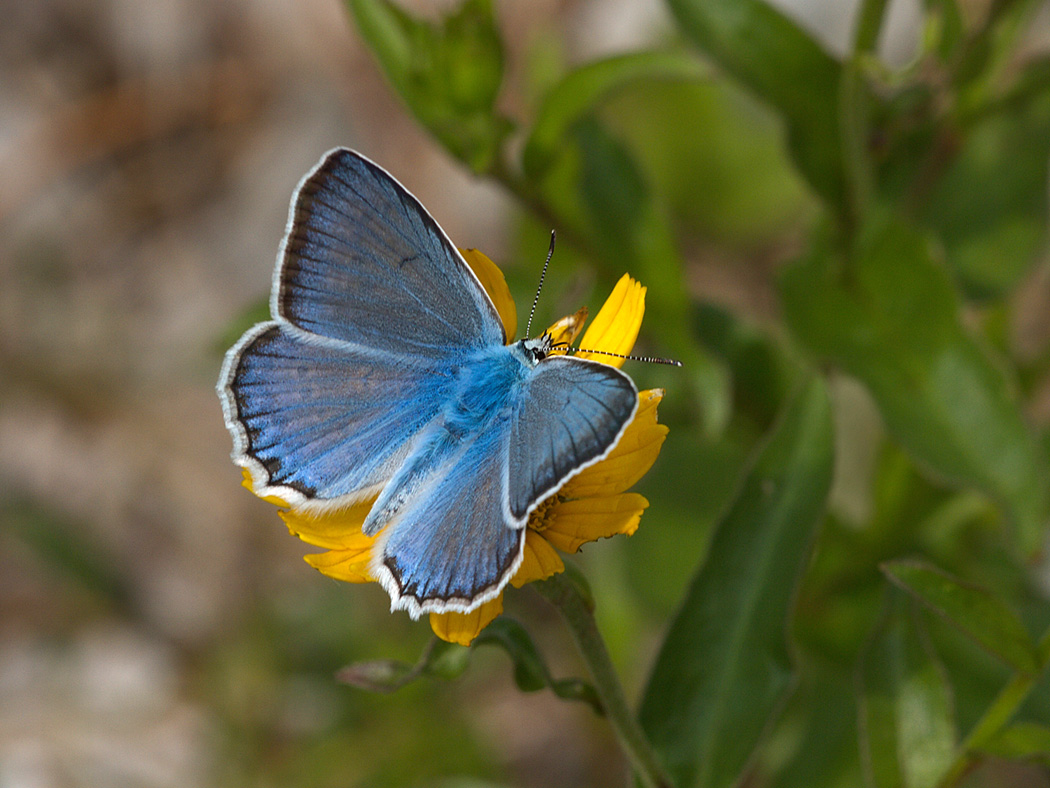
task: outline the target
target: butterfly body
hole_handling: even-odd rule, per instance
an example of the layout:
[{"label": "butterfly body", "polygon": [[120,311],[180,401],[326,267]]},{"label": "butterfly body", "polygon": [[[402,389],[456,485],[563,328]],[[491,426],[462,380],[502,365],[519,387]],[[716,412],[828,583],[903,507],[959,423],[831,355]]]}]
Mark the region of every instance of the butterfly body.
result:
[{"label": "butterfly body", "polygon": [[385,171],[353,151],[340,149],[328,153],[300,185],[293,199],[288,232],[279,255],[271,307],[274,318],[249,330],[227,355],[217,388],[234,443],[233,460],[250,471],[256,493],[276,496],[305,512],[326,512],[376,497],[361,529],[366,536],[378,535],[370,571],[391,595],[392,605],[416,616],[424,612],[469,611],[499,594],[521,563],[529,514],[576,473],[605,457],[616,444],[637,408],[637,391],[629,377],[611,366],[551,353],[551,339],[546,335],[508,345],[495,307],[460,254],[419,202]]},{"label": "butterfly body", "polygon": [[381,493],[364,523],[363,530],[366,535],[373,535],[394,518],[400,509],[432,474],[440,472],[445,463],[458,461],[470,451],[472,443],[479,436],[493,430],[498,430],[511,419],[513,406],[520,398],[520,390],[531,367],[516,345],[508,347],[499,346],[479,350],[452,374],[454,381],[445,405],[422,432],[416,447]]}]

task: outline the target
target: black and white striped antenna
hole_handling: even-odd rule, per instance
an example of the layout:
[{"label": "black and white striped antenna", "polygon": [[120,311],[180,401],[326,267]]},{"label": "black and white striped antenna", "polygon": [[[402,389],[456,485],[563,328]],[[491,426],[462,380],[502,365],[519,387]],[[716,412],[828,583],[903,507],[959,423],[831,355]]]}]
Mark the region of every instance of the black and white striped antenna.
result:
[{"label": "black and white striped antenna", "polygon": [[552,228],[549,249],[541,275],[530,313],[525,334],[526,338],[531,337],[531,325],[545,278],[554,250],[556,238],[556,232]]},{"label": "black and white striped antenna", "polygon": [[[648,363],[653,363],[679,367],[683,366],[681,362],[675,359],[647,356],[626,355],[607,351],[573,348],[567,343],[556,343],[551,349],[564,348],[565,353],[573,355],[584,352],[620,358]],[[525,337],[531,337],[531,325],[548,268],[553,255],[557,233],[552,228],[549,250],[541,274],[539,283],[530,312]]]}]

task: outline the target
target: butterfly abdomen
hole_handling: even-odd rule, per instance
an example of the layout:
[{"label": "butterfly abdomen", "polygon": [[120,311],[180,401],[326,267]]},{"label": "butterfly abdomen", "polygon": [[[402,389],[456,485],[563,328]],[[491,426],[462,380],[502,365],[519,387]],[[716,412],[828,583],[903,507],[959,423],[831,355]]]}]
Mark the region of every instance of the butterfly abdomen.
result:
[{"label": "butterfly abdomen", "polygon": [[519,389],[529,372],[530,366],[516,347],[495,346],[478,352],[455,372],[454,396],[424,432],[414,449],[384,488],[369,514],[364,526],[365,533],[375,533],[394,518],[398,513],[425,485],[448,472],[449,468],[476,438],[509,419],[520,393]]}]

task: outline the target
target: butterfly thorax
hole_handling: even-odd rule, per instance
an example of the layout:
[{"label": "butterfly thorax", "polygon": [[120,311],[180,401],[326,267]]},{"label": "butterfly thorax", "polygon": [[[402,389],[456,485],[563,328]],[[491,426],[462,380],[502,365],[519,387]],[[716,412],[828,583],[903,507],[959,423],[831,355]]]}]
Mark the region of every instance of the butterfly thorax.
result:
[{"label": "butterfly thorax", "polygon": [[489,427],[491,423],[509,417],[511,404],[518,401],[518,389],[536,363],[536,354],[543,352],[542,347],[530,348],[530,341],[522,341],[509,346],[499,346],[486,348],[479,352],[467,363],[460,367],[456,374],[455,393],[444,413],[444,427],[454,435],[462,432],[476,434],[477,430]]}]

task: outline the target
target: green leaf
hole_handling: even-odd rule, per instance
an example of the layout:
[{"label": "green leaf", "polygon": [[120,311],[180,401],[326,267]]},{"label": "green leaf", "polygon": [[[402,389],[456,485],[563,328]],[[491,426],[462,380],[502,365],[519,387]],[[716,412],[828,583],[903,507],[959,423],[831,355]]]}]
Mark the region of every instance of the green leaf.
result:
[{"label": "green leaf", "polygon": [[346,0],[359,30],[378,59],[388,78],[420,122],[430,130],[452,154],[469,165],[476,172],[488,171],[495,160],[502,140],[510,130],[510,123],[495,111],[494,105],[502,81],[503,69],[502,41],[494,19],[491,0],[465,0],[456,12],[445,18],[439,27],[414,18],[394,4],[383,0]]},{"label": "green leaf", "polygon": [[920,560],[899,560],[882,564],[880,568],[892,581],[943,617],[975,641],[990,653],[1018,671],[1029,674],[1037,672],[1040,668],[1035,644],[1019,618],[1002,600],[983,589],[967,584]]},{"label": "green leaf", "polygon": [[705,428],[709,435],[720,433],[730,416],[729,384],[725,369],[695,343],[689,329],[691,302],[682,281],[682,265],[667,215],[657,207],[646,182],[631,153],[596,120],[589,118],[575,125],[573,136],[581,156],[578,186],[593,240],[603,258],[615,262],[619,270],[625,269],[648,287],[647,308],[660,315],[663,327],[660,339],[683,364],[703,407]]},{"label": "green leaf", "polygon": [[354,663],[341,669],[336,675],[337,680],[367,691],[383,693],[393,692],[423,677],[451,680],[460,677],[469,666],[469,658],[474,648],[487,645],[502,648],[513,661],[515,682],[522,691],[531,692],[549,688],[561,699],[581,701],[591,706],[596,713],[603,714],[602,704],[593,685],[580,679],[572,678],[554,679],[525,627],[512,619],[502,616],[488,625],[468,648],[449,643],[434,637],[428,644],[414,665],[394,660],[377,660]]},{"label": "green leaf", "polygon": [[403,96],[408,92],[412,62],[412,52],[413,40],[427,35],[427,27],[411,17],[394,4],[380,0],[348,0],[348,6],[355,20],[359,31],[373,52],[394,88]]},{"label": "green leaf", "polygon": [[1003,758],[1022,759],[1036,759],[1050,766],[1050,727],[1032,722],[1018,722],[1004,728],[980,747],[982,753]]},{"label": "green leaf", "polygon": [[565,76],[544,98],[523,150],[523,168],[530,177],[539,177],[559,153],[571,128],[590,114],[609,96],[635,82],[659,79],[698,80],[709,76],[710,69],[694,57],[681,52],[669,51],[647,51],[623,55],[589,63]]},{"label": "green leaf", "polygon": [[826,249],[815,248],[805,260],[787,270],[780,285],[788,324],[802,343],[863,381],[873,394],[892,436],[923,466],[956,485],[973,486],[992,497],[1010,517],[1022,549],[1029,554],[1041,545],[1047,499],[1046,466],[1007,379],[961,326],[956,295],[946,271],[936,264],[924,237],[905,223],[893,219],[874,223],[864,233],[847,261]]},{"label": "green leaf", "polygon": [[955,732],[951,693],[943,670],[933,654],[914,609],[909,609],[908,598],[898,592],[892,594],[888,611],[860,663],[861,692],[860,715],[860,745],[867,783],[874,788],[932,788],[950,767],[955,751]]},{"label": "green leaf", "polygon": [[789,146],[801,171],[830,206],[841,206],[845,192],[842,168],[842,153],[839,129],[839,87],[842,66],[793,22],[762,0],[669,0],[669,4],[682,30],[690,40],[783,117],[787,128]]},{"label": "green leaf", "polygon": [[[977,297],[998,297],[1013,289],[1037,259],[1046,239],[1046,219],[1048,208],[1047,181],[1050,176],[1050,90],[1044,82],[1041,95],[1009,103],[1002,112],[985,119],[965,134],[961,148],[922,204],[921,219],[938,234],[944,244],[948,263],[955,269],[970,293]],[[1036,63],[1029,67],[1037,84],[1046,64]]]},{"label": "green leaf", "polygon": [[814,377],[791,402],[745,479],[736,499],[717,528],[707,556],[691,586],[663,644],[646,691],[639,719],[680,788],[731,785],[744,767],[791,686],[793,671],[786,641],[787,621],[799,576],[803,570],[815,528],[823,512],[832,472],[832,429],[829,404],[823,381]]},{"label": "green leaf", "polygon": [[711,352],[724,361],[731,372],[734,388],[734,397],[737,414],[750,416],[765,428],[774,420],[782,405],[799,380],[800,370],[796,363],[766,331],[752,324],[732,310],[711,304],[699,304],[694,307],[692,321],[696,334]]},{"label": "green leaf", "polygon": [[[851,681],[849,675],[815,661],[807,668],[802,668],[799,685],[787,704],[770,737],[769,743],[761,748],[765,758],[756,770],[759,774],[772,772],[771,778],[760,783],[771,788],[830,788],[856,785],[858,768],[855,682]],[[762,769],[763,764],[775,759],[784,759],[783,765],[772,763],[773,769]]]}]

